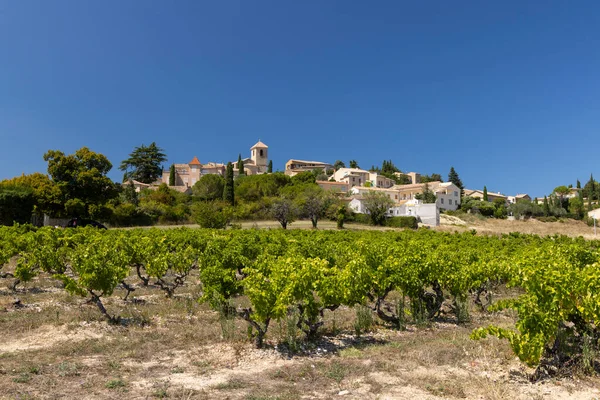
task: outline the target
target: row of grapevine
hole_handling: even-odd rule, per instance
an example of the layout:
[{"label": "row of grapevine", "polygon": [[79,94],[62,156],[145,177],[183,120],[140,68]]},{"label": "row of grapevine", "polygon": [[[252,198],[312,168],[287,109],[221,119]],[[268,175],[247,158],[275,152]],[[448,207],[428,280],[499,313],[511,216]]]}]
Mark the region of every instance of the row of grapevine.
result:
[{"label": "row of grapevine", "polygon": [[519,316],[515,331],[492,326],[475,330],[472,337],[482,338],[489,334],[508,339],[516,354],[527,364],[537,365],[542,357],[567,353],[556,350],[567,343],[572,348],[576,337],[585,337],[587,342],[597,347],[600,312],[600,255],[597,242],[561,237],[540,238],[536,236],[514,234],[497,237],[476,236],[470,233],[454,234],[427,231],[377,232],[319,231],[271,231],[241,230],[223,231],[178,229],[168,230],[150,229],[98,231],[91,229],[33,229],[26,227],[0,228],[0,264],[16,258],[15,283],[29,281],[39,273],[46,273],[61,281],[69,293],[89,297],[110,321],[119,319],[107,313],[101,299],[112,294],[118,284],[130,291],[135,289],[124,281],[131,275],[139,279],[139,285],[154,284],[170,298],[192,270],[197,269],[201,283],[202,301],[219,311],[247,320],[258,346],[262,344],[271,322],[284,319],[291,313],[298,316],[298,326],[310,339],[317,335],[326,311],[342,306],[367,305],[387,324],[399,327],[409,319],[420,321],[436,318],[448,307],[460,322],[469,319],[469,295],[484,309],[491,303],[489,288],[502,283],[523,288],[523,296],[494,304],[495,309],[514,308]]}]

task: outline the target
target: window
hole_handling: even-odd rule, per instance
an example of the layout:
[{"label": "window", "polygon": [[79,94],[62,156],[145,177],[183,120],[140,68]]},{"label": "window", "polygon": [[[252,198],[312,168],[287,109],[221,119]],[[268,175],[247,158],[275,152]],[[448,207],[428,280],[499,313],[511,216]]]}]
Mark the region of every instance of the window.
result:
[{"label": "window", "polygon": [[449,199],[449,205],[452,205],[452,199]]},{"label": "window", "polygon": [[263,151],[261,148],[260,153],[260,157],[263,157]]},{"label": "window", "polygon": [[458,197],[458,192],[456,191],[454,191],[454,196],[457,197]]},{"label": "window", "polygon": [[442,197],[440,200],[441,204],[444,204],[444,200]]}]

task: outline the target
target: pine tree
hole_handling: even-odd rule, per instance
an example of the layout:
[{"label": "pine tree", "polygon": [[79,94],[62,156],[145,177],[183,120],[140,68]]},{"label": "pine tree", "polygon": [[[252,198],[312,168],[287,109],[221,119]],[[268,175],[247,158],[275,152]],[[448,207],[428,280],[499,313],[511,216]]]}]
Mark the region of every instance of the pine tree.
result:
[{"label": "pine tree", "polygon": [[452,166],[451,168],[448,175],[448,181],[452,183],[457,186],[460,189],[461,195],[462,198],[464,187],[462,182],[460,179],[458,174]]},{"label": "pine tree", "polygon": [[267,171],[267,173],[272,173],[273,171],[273,163],[271,159],[268,164]]},{"label": "pine tree", "polygon": [[544,214],[545,216],[549,216],[550,212],[549,202],[548,201],[547,196],[544,196],[543,208]]},{"label": "pine tree", "polygon": [[170,167],[169,182],[169,186],[175,186],[176,182],[176,173],[174,164],[173,163]]},{"label": "pine tree", "polygon": [[488,193],[487,188],[488,187],[484,186],[483,193],[483,200],[487,202],[489,201],[488,197]]},{"label": "pine tree", "polygon": [[229,162],[226,169],[225,184],[223,195],[224,200],[234,206],[235,201],[234,194],[234,180],[233,163]]},{"label": "pine tree", "polygon": [[576,184],[576,188],[581,189],[581,184],[579,180],[577,180]]}]

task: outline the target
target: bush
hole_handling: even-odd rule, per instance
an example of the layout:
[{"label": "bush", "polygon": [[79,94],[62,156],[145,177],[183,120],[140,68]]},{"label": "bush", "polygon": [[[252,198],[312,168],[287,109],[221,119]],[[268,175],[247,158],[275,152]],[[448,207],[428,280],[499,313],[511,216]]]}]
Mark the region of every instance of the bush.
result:
[{"label": "bush", "polygon": [[536,219],[541,222],[557,222],[558,220],[558,218],[554,216],[540,216],[535,218]]},{"label": "bush", "polygon": [[347,217],[347,221],[352,222],[354,222],[362,224],[371,224],[371,218],[366,214],[352,213]]},{"label": "bush", "polygon": [[394,217],[387,218],[385,225],[390,227],[401,228],[418,229],[418,221],[416,217],[412,216],[398,216]]},{"label": "bush", "polygon": [[194,204],[194,211],[193,213],[195,221],[203,228],[224,229],[233,217],[233,209],[228,203],[220,202],[203,202]]}]

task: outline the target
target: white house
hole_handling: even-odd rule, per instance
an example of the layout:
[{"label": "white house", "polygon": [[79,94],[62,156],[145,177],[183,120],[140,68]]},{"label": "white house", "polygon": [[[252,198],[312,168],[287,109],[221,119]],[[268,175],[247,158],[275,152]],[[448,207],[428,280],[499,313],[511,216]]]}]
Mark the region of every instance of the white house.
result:
[{"label": "white house", "polygon": [[368,171],[357,168],[341,168],[334,172],[333,177],[335,181],[340,182],[344,182],[351,186],[363,186],[366,182],[370,182],[370,172]]},{"label": "white house", "polygon": [[[440,222],[440,218],[439,207],[435,204],[425,204],[418,200],[410,200],[397,203],[387,211],[386,215],[389,217],[406,216],[416,216],[423,224],[433,226],[439,226]],[[368,214],[364,202],[364,195],[355,195],[350,202],[349,206],[355,213]]]}]

